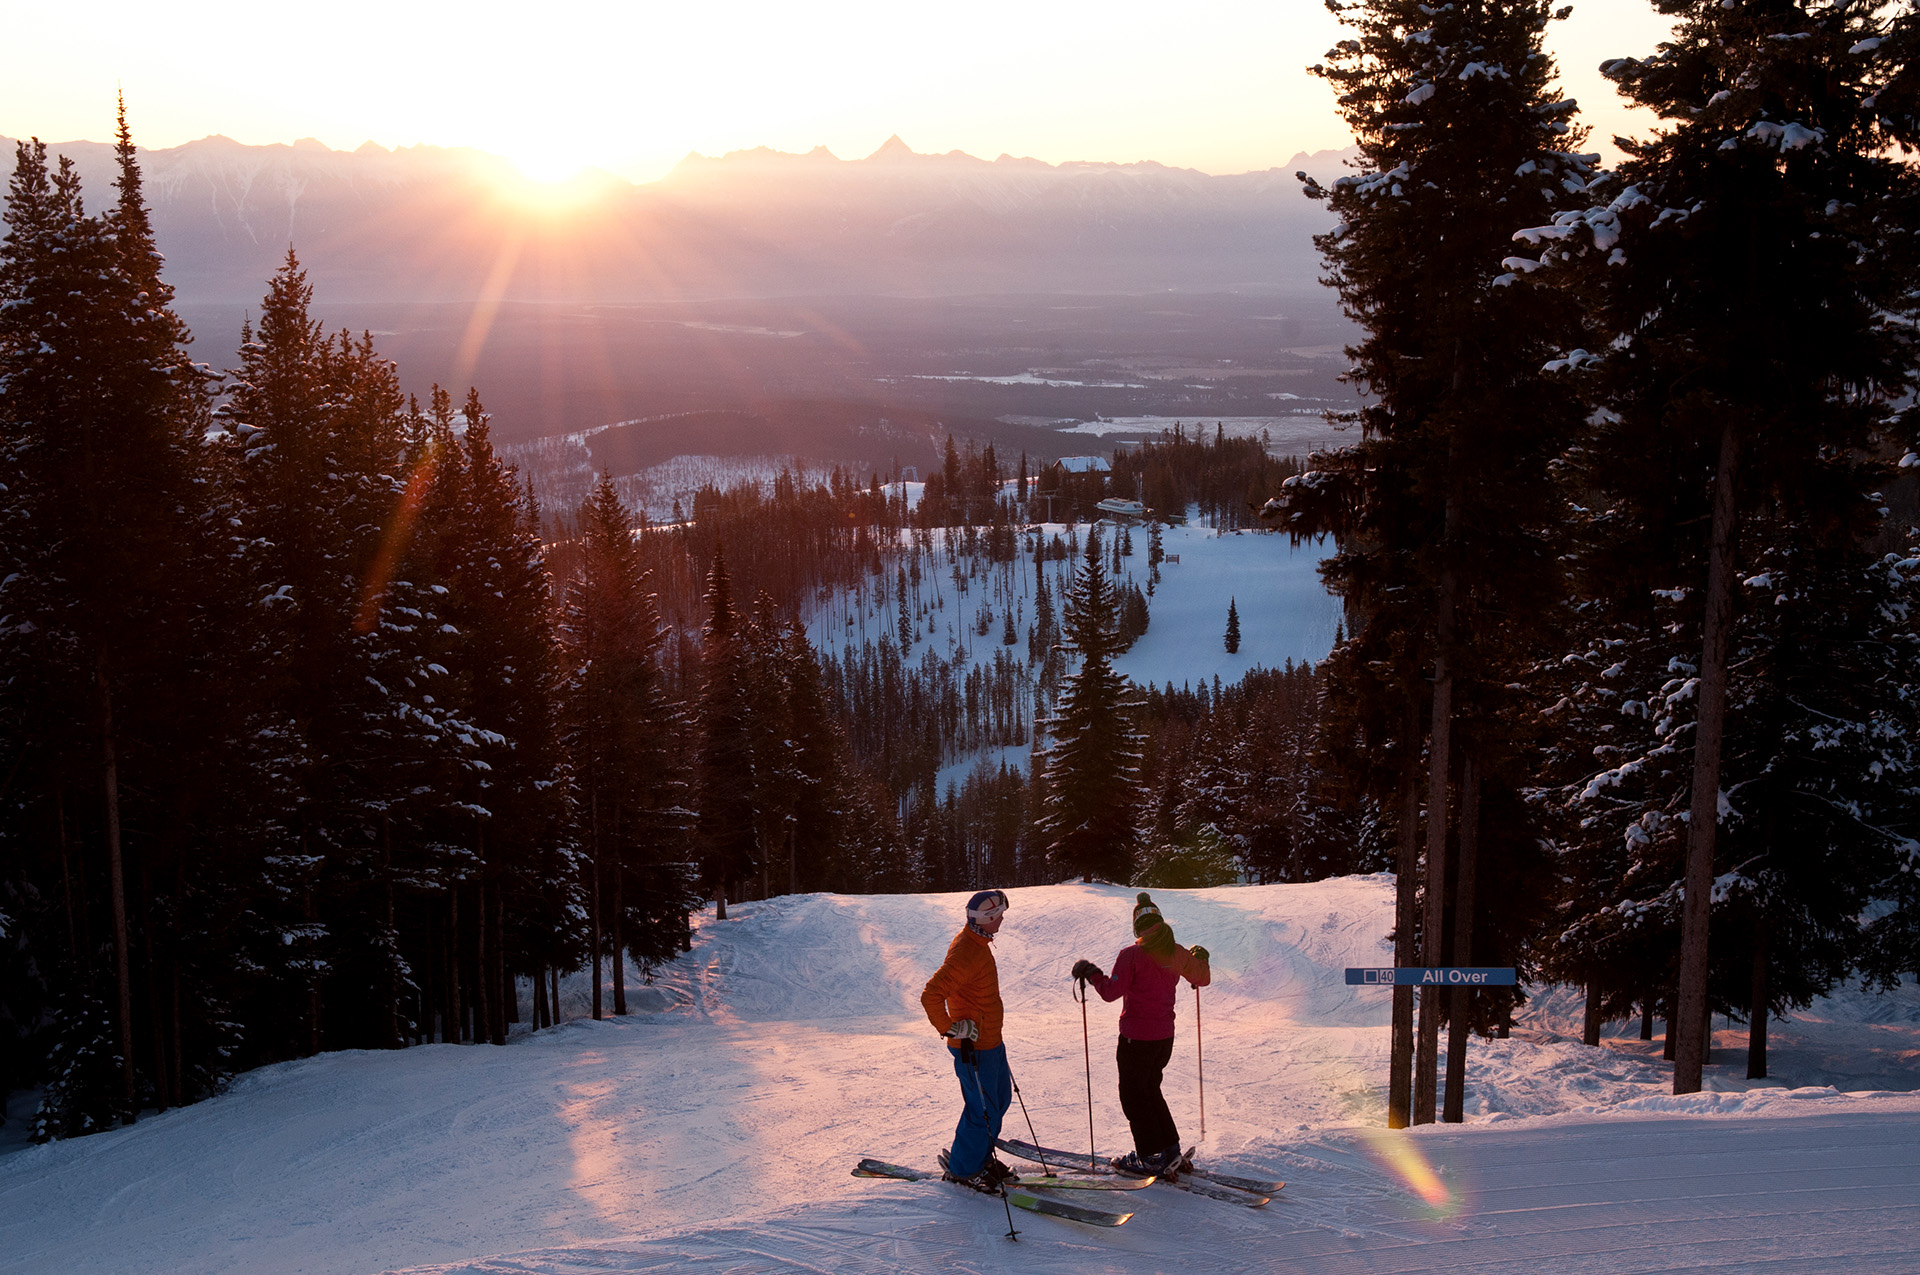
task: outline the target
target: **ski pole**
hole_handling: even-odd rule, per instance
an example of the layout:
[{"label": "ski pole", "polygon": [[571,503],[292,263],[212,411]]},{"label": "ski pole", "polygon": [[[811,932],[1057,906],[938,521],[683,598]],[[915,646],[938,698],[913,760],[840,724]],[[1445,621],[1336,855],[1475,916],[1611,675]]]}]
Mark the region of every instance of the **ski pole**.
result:
[{"label": "ski pole", "polygon": [[1083,1053],[1085,1057],[1086,1080],[1089,1121],[1089,1154],[1090,1170],[1095,1172],[1099,1169],[1094,1132],[1093,1107],[1091,1089],[1090,1040],[1087,1015],[1087,981],[1083,978],[1078,980],[1079,986],[1079,994],[1077,998],[1082,1005],[1083,1029]]},{"label": "ski pole", "polygon": [[[976,1090],[981,1099],[983,1121],[987,1124],[989,1133],[988,1157],[991,1162],[992,1144],[990,1107],[985,1096],[972,1040],[962,1039],[960,1043],[960,1052],[973,1074]],[[1018,1234],[1011,1217],[1010,1202],[1004,1182],[996,1183],[1009,1223],[1008,1239],[1018,1242]]]},{"label": "ski pole", "polygon": [[1204,1093],[1204,1067],[1200,988],[1196,985],[1193,989],[1195,997],[1196,1054],[1198,1077],[1200,1117],[1200,1139],[1203,1143],[1206,1135]]},{"label": "ski pole", "polygon": [[1042,1166],[1044,1175],[1048,1177],[1056,1176],[1047,1163],[1044,1153],[1040,1146],[1038,1137],[1031,1120],[1030,1114],[1024,1103],[1024,1098],[1009,1069],[1009,1078],[1014,1092],[1022,1107],[1023,1115],[1028,1123],[1036,1154]]}]

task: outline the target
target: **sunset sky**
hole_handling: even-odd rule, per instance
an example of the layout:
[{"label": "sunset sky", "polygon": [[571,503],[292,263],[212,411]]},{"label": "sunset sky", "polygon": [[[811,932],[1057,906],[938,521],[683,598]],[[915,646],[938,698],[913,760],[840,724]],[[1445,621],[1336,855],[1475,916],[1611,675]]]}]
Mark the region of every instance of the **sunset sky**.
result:
[{"label": "sunset sky", "polygon": [[[254,145],[314,137],[331,146],[465,145],[508,156],[535,178],[560,179],[590,164],[638,181],[659,177],[690,150],[714,155],[761,144],[795,152],[823,144],[843,159],[864,156],[895,132],[917,150],[1113,161],[1150,159],[1218,174],[1268,168],[1299,152],[1347,144],[1326,85],[1304,73],[1341,31],[1319,0],[1193,0],[1183,5],[1115,0],[979,0],[963,9],[845,0],[809,6],[751,0],[590,0],[539,8],[354,0],[302,7],[203,0],[167,5],[111,0],[90,6],[20,5],[8,16],[9,76],[0,79],[0,134],[56,141],[109,138],[115,84],[124,86],[138,142],[159,149],[217,132]],[[1550,37],[1570,93],[1581,100],[1596,141],[1635,127],[1593,68],[1604,57],[1650,50],[1666,28],[1644,0],[1586,0]]]}]

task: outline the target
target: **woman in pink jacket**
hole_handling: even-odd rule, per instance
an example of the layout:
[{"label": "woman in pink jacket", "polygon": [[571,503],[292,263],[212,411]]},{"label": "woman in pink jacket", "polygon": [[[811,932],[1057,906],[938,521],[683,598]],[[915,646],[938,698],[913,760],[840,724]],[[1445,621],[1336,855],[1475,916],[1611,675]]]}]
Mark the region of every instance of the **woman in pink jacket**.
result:
[{"label": "woman in pink jacket", "polygon": [[1133,916],[1134,943],[1120,952],[1110,976],[1084,958],[1073,966],[1072,976],[1090,983],[1107,1002],[1123,998],[1116,1055],[1121,1103],[1131,1127],[1135,1150],[1112,1161],[1123,1172],[1158,1175],[1177,1170],[1183,1161],[1182,1141],[1161,1090],[1163,1074],[1173,1052],[1176,992],[1182,976],[1197,988],[1210,983],[1207,949],[1196,946],[1190,949],[1180,946],[1147,892],[1140,892]]}]

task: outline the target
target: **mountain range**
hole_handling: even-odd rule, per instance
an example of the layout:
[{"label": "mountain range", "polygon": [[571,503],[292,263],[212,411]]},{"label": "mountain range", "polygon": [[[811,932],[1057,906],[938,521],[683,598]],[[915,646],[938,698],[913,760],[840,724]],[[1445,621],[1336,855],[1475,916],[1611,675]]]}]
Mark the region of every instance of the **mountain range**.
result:
[{"label": "mountain range", "polygon": [[[692,154],[661,180],[639,185],[591,172],[556,190],[529,183],[504,159],[469,150],[424,146],[336,151],[314,140],[254,147],[217,135],[140,156],[168,278],[184,304],[256,303],[290,245],[298,252],[323,302],[676,301],[734,297],[1259,291],[1300,294],[1316,290],[1320,264],[1309,237],[1332,223],[1324,208],[1303,198],[1294,170],[1337,176],[1347,152],[1302,153],[1275,169],[1221,177],[1154,163],[1047,163],[1033,159],[916,153],[896,136],[864,159],[842,160],[821,148],[800,155],[759,148],[712,158]],[[51,144],[79,167],[92,208],[111,198],[112,150],[101,142]]]}]

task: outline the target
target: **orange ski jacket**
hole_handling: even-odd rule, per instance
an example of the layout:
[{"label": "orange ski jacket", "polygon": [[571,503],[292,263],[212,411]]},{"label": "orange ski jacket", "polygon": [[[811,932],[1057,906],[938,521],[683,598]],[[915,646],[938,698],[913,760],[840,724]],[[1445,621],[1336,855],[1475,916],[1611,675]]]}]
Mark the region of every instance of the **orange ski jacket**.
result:
[{"label": "orange ski jacket", "polygon": [[[1002,1044],[1003,1011],[996,966],[988,938],[965,926],[950,944],[944,961],[925,986],[920,1000],[931,1024],[944,1036],[957,1019],[972,1019],[978,1026],[977,1048],[990,1049]],[[949,1048],[958,1048],[957,1042],[948,1041]]]}]

